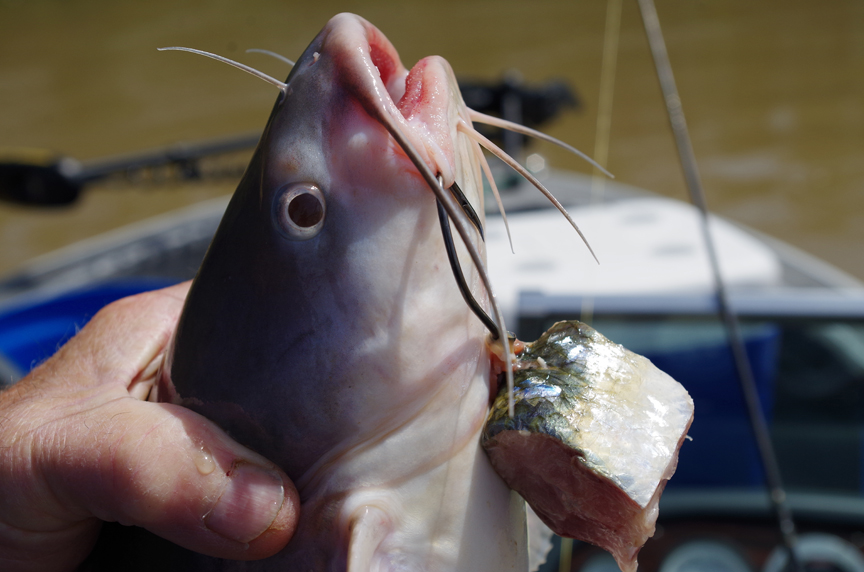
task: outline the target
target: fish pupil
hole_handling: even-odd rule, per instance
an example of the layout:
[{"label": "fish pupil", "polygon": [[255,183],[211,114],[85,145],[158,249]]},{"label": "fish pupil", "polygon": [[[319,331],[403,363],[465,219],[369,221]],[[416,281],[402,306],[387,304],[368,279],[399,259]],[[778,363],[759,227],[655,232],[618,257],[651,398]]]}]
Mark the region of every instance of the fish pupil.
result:
[{"label": "fish pupil", "polygon": [[314,226],[322,220],[324,212],[323,207],[318,198],[309,193],[302,193],[294,197],[288,205],[288,215],[293,223],[302,228],[309,228]]}]

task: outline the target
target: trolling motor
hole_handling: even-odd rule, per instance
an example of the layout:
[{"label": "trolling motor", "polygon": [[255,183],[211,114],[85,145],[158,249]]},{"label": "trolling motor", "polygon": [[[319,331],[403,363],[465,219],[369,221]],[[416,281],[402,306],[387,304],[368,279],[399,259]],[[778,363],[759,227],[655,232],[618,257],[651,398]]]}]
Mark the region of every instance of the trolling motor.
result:
[{"label": "trolling motor", "polygon": [[[0,200],[32,206],[60,206],[73,204],[86,186],[108,176],[161,167],[175,167],[180,180],[196,180],[202,177],[200,161],[207,157],[253,149],[261,136],[257,132],[222,139],[183,144],[127,155],[85,162],[39,150],[0,150]],[[553,80],[540,84],[524,84],[517,72],[509,72],[500,82],[460,81],[460,89],[467,106],[479,112],[495,115],[509,121],[536,128],[554,119],[566,108],[579,109],[580,103],[572,88],[562,80]],[[518,158],[525,143],[524,135],[485,125],[478,127],[485,136],[499,143],[509,155]]]}]

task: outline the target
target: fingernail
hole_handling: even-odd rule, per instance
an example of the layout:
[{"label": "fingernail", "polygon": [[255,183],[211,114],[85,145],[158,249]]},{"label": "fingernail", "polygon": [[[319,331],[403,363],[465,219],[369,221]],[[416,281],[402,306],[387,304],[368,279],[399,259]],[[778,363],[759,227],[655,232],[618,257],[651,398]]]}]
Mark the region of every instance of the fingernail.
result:
[{"label": "fingernail", "polygon": [[254,465],[243,463],[235,466],[229,475],[228,484],[213,509],[205,518],[205,525],[211,530],[229,539],[244,543],[250,542],[267,530],[274,521],[284,501],[284,485],[278,472]]}]

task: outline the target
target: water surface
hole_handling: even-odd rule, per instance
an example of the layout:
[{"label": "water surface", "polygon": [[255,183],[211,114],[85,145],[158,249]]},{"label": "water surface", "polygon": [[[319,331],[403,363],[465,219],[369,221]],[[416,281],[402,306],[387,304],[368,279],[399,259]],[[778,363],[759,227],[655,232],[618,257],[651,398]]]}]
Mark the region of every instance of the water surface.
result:
[{"label": "water surface", "polygon": [[[187,45],[237,58],[279,78],[288,75],[283,63],[243,51],[250,47],[270,49],[296,58],[330,16],[340,11],[356,11],[381,28],[399,50],[407,66],[429,53],[445,56],[459,75],[493,79],[510,69],[519,70],[527,82],[562,77],[575,86],[584,104],[580,112],[566,114],[547,131],[591,153],[594,148],[606,4],[598,1],[463,1],[342,2],[212,1],[0,0],[0,147],[36,147],[86,159],[262,128],[275,98],[274,88],[231,68],[187,54],[156,52],[157,46]],[[857,0],[836,0],[822,3],[790,0],[702,2],[690,0],[657,0],[659,13],[712,210],[794,244],[864,279],[864,61],[864,4]],[[130,222],[233,190],[236,178],[190,184],[148,182],[101,185],[70,208],[43,210],[0,204],[0,273],[7,273],[40,253]],[[613,106],[608,165],[620,181],[673,197],[687,198],[636,3],[624,1]],[[539,147],[555,167],[591,172],[583,163],[551,147]]]}]

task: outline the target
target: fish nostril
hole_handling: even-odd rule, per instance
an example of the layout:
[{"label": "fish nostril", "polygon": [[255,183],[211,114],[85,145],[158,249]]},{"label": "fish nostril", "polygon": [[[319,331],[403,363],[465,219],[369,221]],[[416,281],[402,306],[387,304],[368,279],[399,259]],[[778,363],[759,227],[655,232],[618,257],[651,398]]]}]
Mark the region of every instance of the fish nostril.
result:
[{"label": "fish nostril", "polygon": [[313,227],[323,219],[324,213],[323,206],[318,198],[309,193],[303,193],[295,196],[288,205],[288,216],[298,227],[307,228]]}]

